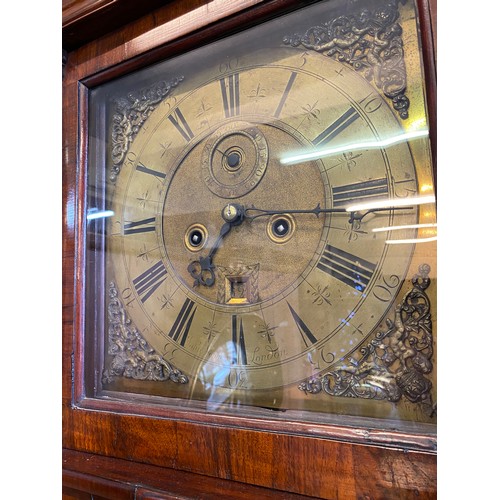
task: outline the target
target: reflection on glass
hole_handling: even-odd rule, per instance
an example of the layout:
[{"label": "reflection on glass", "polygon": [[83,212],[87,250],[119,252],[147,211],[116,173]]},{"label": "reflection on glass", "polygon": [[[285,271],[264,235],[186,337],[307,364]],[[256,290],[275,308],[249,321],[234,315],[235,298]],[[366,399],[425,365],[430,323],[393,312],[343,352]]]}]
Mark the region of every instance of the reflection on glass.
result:
[{"label": "reflection on glass", "polygon": [[372,232],[382,232],[398,230],[411,229],[430,228],[437,227],[437,223],[426,223],[424,224],[414,224],[395,226],[391,226],[375,228],[372,229]]},{"label": "reflection on glass", "polygon": [[[304,23],[319,27],[342,2],[322,0],[279,21],[256,27],[90,90],[90,151],[89,199],[87,220],[103,219],[91,225],[94,246],[88,244],[88,296],[102,293],[104,306],[96,312],[89,306],[88,328],[102,322],[103,367],[110,376],[101,382],[105,391],[134,392],[198,402],[214,410],[243,405],[349,415],[431,421],[434,391],[432,313],[435,265],[433,247],[413,243],[435,241],[435,207],[433,179],[420,66],[402,66],[409,79],[400,90],[397,103],[378,84],[388,76],[375,63],[384,51],[371,52],[366,60],[372,71],[363,71],[332,54],[283,42],[285,36],[304,31]],[[405,40],[418,40],[412,3],[394,2],[390,8],[405,10]],[[372,47],[373,34],[360,30],[359,57]],[[324,30],[308,30],[310,37],[328,36]],[[380,34],[402,32],[393,24]]]},{"label": "reflection on glass", "polygon": [[310,160],[314,160],[340,154],[345,152],[349,152],[359,150],[380,149],[406,142],[411,140],[428,136],[428,130],[416,130],[388,137],[389,138],[378,140],[370,140],[352,143],[332,148],[331,147],[307,152],[284,157],[280,160],[282,164],[292,164]]},{"label": "reflection on glass", "polygon": [[392,208],[426,204],[435,202],[435,197],[431,195],[427,196],[416,196],[403,198],[389,199],[375,200],[347,206],[346,209],[347,212],[353,212],[385,208]]},{"label": "reflection on glass", "polygon": [[112,217],[115,213],[111,210],[106,210],[100,211],[96,209],[92,209],[88,211],[87,216],[87,220],[91,220],[108,217]]}]

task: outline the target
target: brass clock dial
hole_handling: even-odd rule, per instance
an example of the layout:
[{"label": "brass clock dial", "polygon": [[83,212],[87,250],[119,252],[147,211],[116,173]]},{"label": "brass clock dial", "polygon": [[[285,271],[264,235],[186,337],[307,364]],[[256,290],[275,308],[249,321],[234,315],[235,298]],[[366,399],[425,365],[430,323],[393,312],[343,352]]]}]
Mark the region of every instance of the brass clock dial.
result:
[{"label": "brass clock dial", "polygon": [[[421,198],[432,189],[427,141],[411,121],[406,124],[383,92],[355,68],[318,51],[283,45],[243,51],[227,61],[220,52],[191,77],[182,77],[141,119],[123,154],[124,159],[108,183],[108,208],[114,213],[107,222],[106,251],[106,278],[113,288],[112,305],[120,304],[123,321],[147,347],[146,351],[178,378],[172,395],[210,402],[234,401],[268,407],[307,407],[298,396],[288,396],[310,379],[354,359],[394,307],[414,258],[418,224],[429,219],[422,210]],[[388,244],[395,234],[408,244]],[[105,387],[118,387],[112,376]],[[169,389],[154,389],[153,393],[168,394]],[[325,410],[324,400],[317,407]]]}]

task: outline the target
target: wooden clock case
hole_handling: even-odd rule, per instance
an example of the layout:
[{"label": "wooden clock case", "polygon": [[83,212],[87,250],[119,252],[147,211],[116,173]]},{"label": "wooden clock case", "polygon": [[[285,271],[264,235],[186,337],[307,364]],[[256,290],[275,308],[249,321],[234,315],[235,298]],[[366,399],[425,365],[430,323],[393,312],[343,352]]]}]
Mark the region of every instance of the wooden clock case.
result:
[{"label": "wooden clock case", "polygon": [[[154,62],[183,52],[282,12],[309,3],[293,0],[199,0],[159,2],[98,1],[82,0],[78,2],[63,2],[63,362],[63,499],[92,498],[279,498],[288,499],[309,497],[337,499],[364,498],[377,499],[436,498],[436,432],[392,430],[358,421],[338,419],[312,422],[299,419],[267,418],[251,413],[222,415],[138,402],[134,404],[96,398],[84,375],[89,346],[84,334],[83,256],[85,171],[87,156],[85,136],[80,124],[86,121],[85,104],[89,88]],[[418,0],[419,7],[433,152],[435,159],[435,61],[433,23],[436,12],[435,1]]]}]

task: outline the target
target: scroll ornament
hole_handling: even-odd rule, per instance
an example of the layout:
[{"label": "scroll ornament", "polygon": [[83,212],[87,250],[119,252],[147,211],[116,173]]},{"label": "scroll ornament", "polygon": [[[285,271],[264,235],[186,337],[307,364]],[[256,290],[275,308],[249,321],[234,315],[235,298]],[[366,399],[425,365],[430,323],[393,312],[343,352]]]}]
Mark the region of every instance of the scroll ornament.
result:
[{"label": "scroll ornament", "polygon": [[425,376],[432,372],[433,341],[430,302],[425,292],[430,283],[430,266],[424,264],[419,267],[419,273],[412,278],[413,287],[404,297],[402,303],[396,306],[394,320],[386,319],[387,328],[376,333],[374,338],[366,345],[360,349],[360,356],[358,360],[351,358],[340,367],[323,374],[320,378],[313,378],[299,385],[299,389],[309,394],[318,394],[324,391],[327,395],[370,399],[385,400],[396,403],[404,398],[412,403],[420,403],[429,416],[433,416],[437,409],[431,397],[432,382]]},{"label": "scroll ornament", "polygon": [[108,317],[109,321],[108,332],[108,353],[111,357],[109,368],[103,372],[103,383],[108,383],[119,377],[131,378],[137,380],[160,381],[170,381],[177,383],[184,384],[188,382],[187,376],[164,360],[142,337],[140,333],[127,316],[123,305],[118,297],[118,292],[115,285],[112,281],[109,285],[109,294]]},{"label": "scroll ornament", "polygon": [[382,6],[373,9],[363,8],[353,15],[343,15],[332,19],[328,22],[310,28],[303,34],[295,34],[284,38],[283,43],[295,47],[301,47],[321,53],[340,62],[348,64],[363,75],[366,80],[374,83],[392,103],[394,108],[399,114],[402,119],[408,118],[408,110],[410,102],[405,93],[407,85],[407,80],[402,37],[402,28],[398,21],[399,17],[398,4],[406,0],[385,0]]},{"label": "scroll ornament", "polygon": [[118,98],[114,101],[115,109],[112,119],[111,137],[112,143],[111,159],[112,165],[110,179],[113,183],[121,169],[121,167],[131,143],[139,131],[142,125],[159,103],[168,96],[172,89],[176,87],[183,79],[182,75],[168,82],[162,81],[144,89],[134,92],[130,92],[126,97]]}]

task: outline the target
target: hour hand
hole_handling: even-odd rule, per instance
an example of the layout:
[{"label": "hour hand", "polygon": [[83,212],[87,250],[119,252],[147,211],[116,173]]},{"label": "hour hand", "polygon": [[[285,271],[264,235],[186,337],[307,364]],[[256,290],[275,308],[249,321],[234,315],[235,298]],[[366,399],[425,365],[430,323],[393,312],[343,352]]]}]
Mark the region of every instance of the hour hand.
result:
[{"label": "hour hand", "polygon": [[208,287],[214,286],[215,281],[214,266],[212,260],[216,252],[220,246],[224,237],[229,233],[232,227],[241,224],[244,218],[244,214],[243,207],[237,204],[228,204],[222,211],[222,216],[225,221],[221,229],[218,237],[208,255],[192,262],[188,266],[188,271],[194,279],[194,287],[201,285]]},{"label": "hour hand", "polygon": [[209,287],[213,286],[215,282],[215,275],[213,269],[212,259],[210,255],[208,255],[190,263],[187,268],[189,273],[194,279],[193,286],[197,286],[201,285]]}]

